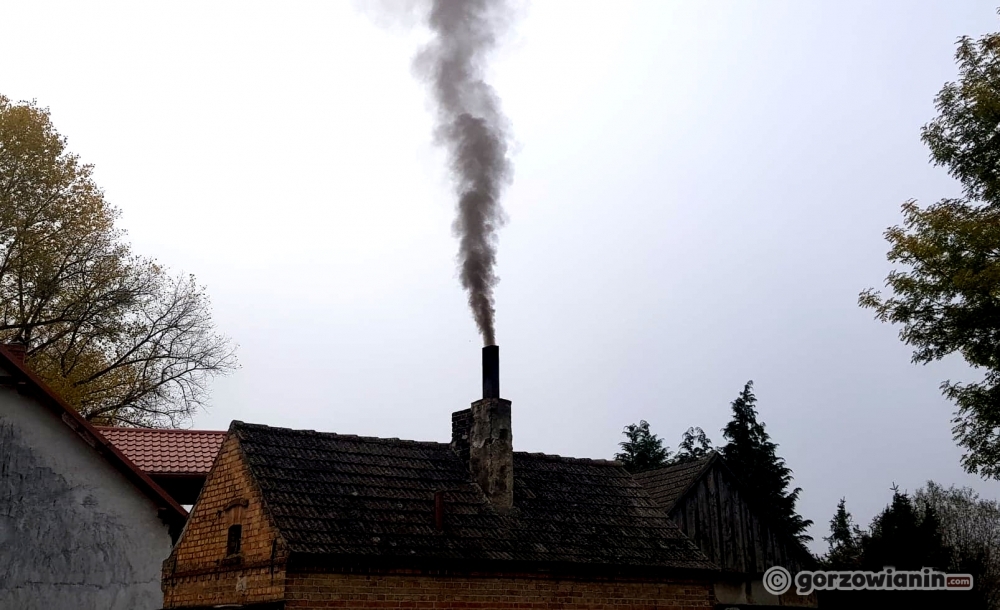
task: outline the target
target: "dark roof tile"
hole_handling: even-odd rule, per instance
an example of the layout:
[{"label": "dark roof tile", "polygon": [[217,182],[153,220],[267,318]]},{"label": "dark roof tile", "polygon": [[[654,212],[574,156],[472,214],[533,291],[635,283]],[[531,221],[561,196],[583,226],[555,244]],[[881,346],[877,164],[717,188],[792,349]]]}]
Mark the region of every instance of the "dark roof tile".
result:
[{"label": "dark roof tile", "polygon": [[715,455],[715,452],[703,458],[636,474],[636,478],[648,492],[657,505],[669,512],[684,493],[698,478]]},{"label": "dark roof tile", "polygon": [[[715,569],[704,556],[663,513],[640,485],[616,462],[523,453],[514,453],[514,508],[506,514],[497,513],[471,479],[466,466],[448,444],[363,437],[276,428],[235,422],[233,428],[270,512],[293,554],[431,560],[542,562],[656,568]],[[445,530],[439,533],[434,526],[434,493],[444,490],[446,506]]]}]

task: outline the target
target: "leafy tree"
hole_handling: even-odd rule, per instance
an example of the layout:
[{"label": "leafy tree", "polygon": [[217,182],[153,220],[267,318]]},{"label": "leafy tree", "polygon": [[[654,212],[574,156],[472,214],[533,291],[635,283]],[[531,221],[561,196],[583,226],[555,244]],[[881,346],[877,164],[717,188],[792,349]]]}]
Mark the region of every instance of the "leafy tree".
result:
[{"label": "leafy tree", "polygon": [[830,536],[823,538],[830,546],[824,562],[833,569],[844,570],[857,569],[861,560],[861,547],[862,533],[859,527],[854,523],[852,515],[846,508],[846,499],[842,498],[839,502],[836,513],[830,522]]},{"label": "leafy tree", "polygon": [[708,439],[704,431],[699,427],[691,427],[683,435],[676,454],[673,459],[673,463],[684,463],[698,460],[710,454],[713,450],[710,439]]},{"label": "leafy tree", "polygon": [[728,442],[720,451],[727,464],[741,482],[769,509],[791,534],[803,541],[812,540],[804,531],[813,523],[797,514],[795,507],[801,488],[787,490],[792,480],[792,471],[776,453],[777,445],[771,441],[764,424],[757,419],[756,398],[752,390],[752,381],[748,381],[743,390],[732,404],[733,419],[721,430]]},{"label": "leafy tree", "polygon": [[214,329],[207,295],[191,276],[172,276],[155,261],[135,255],[114,225],[119,214],[92,179],[92,168],[66,149],[66,140],[51,123],[49,112],[31,103],[14,103],[0,95],[0,341],[23,343],[27,349],[26,363],[87,419],[100,423],[148,426],[179,423],[207,401],[207,384],[212,376],[235,368],[234,346]]},{"label": "leafy tree", "polygon": [[914,200],[902,204],[903,225],[889,228],[884,235],[891,246],[887,259],[904,267],[891,272],[885,282],[892,294],[886,297],[874,289],[863,291],[858,299],[861,306],[872,309],[879,321],[902,325],[899,339],[914,347],[913,362],[925,364],[959,352],[969,365],[984,372],[982,380],[972,383],[942,382],[942,392],[957,405],[952,430],[955,439],[965,451],[961,462],[967,471],[986,477],[1000,478],[1000,257],[1000,107],[1000,34],[992,33],[975,40],[966,36],[959,40],[956,58],[959,69],[959,81],[945,84],[935,99],[939,115],[922,129],[922,140],[929,148],[932,162],[943,167],[962,184],[963,197],[943,200],[921,209]]},{"label": "leafy tree", "polygon": [[983,499],[972,489],[951,487],[946,489],[930,480],[925,487],[917,490],[913,497],[918,511],[933,510],[938,521],[943,542],[950,552],[950,569],[956,572],[973,574],[974,579],[974,592],[978,597],[979,606],[987,608],[1000,608],[1000,502]]},{"label": "leafy tree", "polygon": [[630,424],[624,428],[623,433],[628,439],[618,444],[623,451],[616,454],[615,459],[623,463],[624,467],[631,473],[636,473],[660,467],[667,464],[670,456],[670,450],[663,446],[663,441],[650,431],[648,421],[642,420],[637,424]]}]

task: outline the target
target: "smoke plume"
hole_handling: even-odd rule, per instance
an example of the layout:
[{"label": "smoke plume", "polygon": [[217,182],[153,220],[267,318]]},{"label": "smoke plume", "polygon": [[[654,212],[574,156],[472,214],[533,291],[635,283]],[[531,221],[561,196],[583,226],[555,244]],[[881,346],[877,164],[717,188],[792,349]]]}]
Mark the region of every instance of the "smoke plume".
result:
[{"label": "smoke plume", "polygon": [[508,159],[509,125],[500,108],[500,100],[494,89],[484,81],[484,66],[499,37],[511,19],[512,11],[506,0],[429,0],[426,22],[434,37],[415,59],[415,72],[429,85],[436,108],[435,140],[447,148],[452,176],[458,198],[457,215],[453,229],[459,241],[459,277],[468,294],[468,301],[485,345],[495,345],[495,322],[494,289],[499,279],[496,274],[497,232],[505,220],[500,200],[503,189],[511,180],[512,168]]}]

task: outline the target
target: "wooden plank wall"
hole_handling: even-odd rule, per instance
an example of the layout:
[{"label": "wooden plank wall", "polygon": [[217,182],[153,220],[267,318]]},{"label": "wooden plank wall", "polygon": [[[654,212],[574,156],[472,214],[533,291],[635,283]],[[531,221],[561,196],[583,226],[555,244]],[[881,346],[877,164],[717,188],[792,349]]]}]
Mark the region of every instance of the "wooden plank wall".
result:
[{"label": "wooden plank wall", "polygon": [[711,560],[727,571],[758,575],[773,565],[781,565],[794,572],[806,568],[805,550],[795,541],[782,536],[751,508],[743,494],[733,485],[730,477],[716,463],[676,505],[670,515],[683,532],[693,540]]}]

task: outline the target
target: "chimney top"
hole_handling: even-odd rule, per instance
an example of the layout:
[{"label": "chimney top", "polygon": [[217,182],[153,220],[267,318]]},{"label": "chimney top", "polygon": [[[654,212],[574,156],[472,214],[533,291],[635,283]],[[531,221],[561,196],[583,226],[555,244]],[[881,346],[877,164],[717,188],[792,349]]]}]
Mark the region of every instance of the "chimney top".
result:
[{"label": "chimney top", "polygon": [[482,366],[483,388],[483,399],[500,398],[499,385],[499,348],[495,345],[482,347]]},{"label": "chimney top", "polygon": [[511,401],[499,398],[499,354],[497,345],[482,347],[483,385],[483,398],[472,403],[471,408],[452,413],[452,449],[466,462],[473,479],[480,487],[490,502],[501,511],[509,510],[513,503],[513,450],[511,420]]}]

